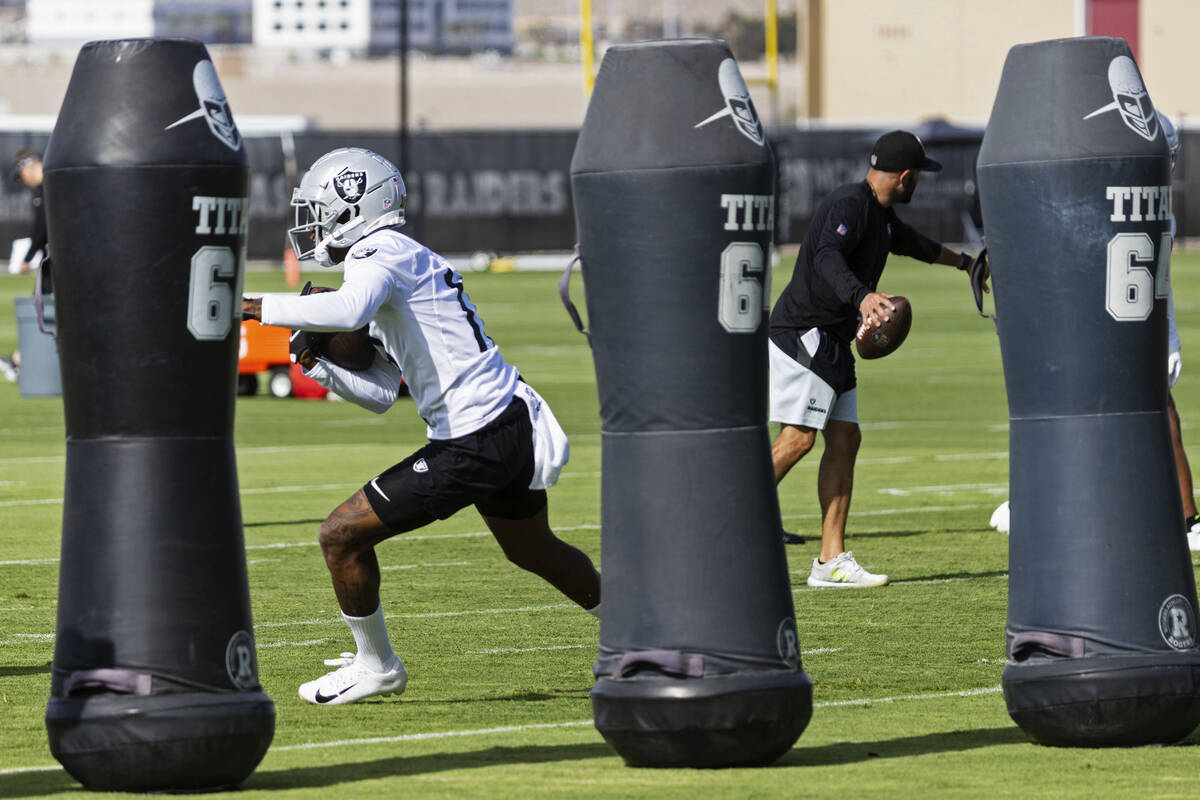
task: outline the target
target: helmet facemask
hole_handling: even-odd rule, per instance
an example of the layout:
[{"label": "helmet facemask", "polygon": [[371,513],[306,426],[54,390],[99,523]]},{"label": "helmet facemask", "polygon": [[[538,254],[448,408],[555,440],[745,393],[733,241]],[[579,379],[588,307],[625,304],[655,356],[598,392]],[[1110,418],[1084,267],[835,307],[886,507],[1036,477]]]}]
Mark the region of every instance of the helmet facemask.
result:
[{"label": "helmet facemask", "polygon": [[331,152],[317,161],[304,176],[293,194],[291,205],[295,210],[295,225],[287,231],[293,250],[299,260],[313,259],[323,266],[329,267],[337,264],[329,249],[347,249],[365,236],[381,228],[404,224],[406,193],[400,174],[390,162],[369,151],[356,148],[343,148]]}]

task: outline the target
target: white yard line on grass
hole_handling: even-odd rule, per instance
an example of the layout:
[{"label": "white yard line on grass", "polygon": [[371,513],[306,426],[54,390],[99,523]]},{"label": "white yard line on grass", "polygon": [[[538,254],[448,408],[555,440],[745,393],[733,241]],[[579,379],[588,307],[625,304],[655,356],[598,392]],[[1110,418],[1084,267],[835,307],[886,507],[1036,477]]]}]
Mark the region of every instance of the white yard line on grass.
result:
[{"label": "white yard line on grass", "polygon": [[[498,609],[484,609],[457,611],[402,614],[386,614],[384,619],[423,619],[466,616],[511,614],[566,609],[578,609],[574,604],[555,604],[553,605]],[[339,618],[330,616],[326,618],[256,624],[254,628],[276,628],[338,623],[342,622]],[[584,613],[580,608],[580,613]]]},{"label": "white yard line on grass", "polygon": [[[1007,580],[1009,576],[1005,573],[998,575],[972,576],[903,580],[892,581],[888,586],[898,587],[925,584],[939,584],[969,581],[995,579]],[[841,588],[845,589],[880,588],[884,587],[820,587],[801,586],[792,589],[793,594],[803,592],[821,592]],[[792,570],[791,574],[807,574],[811,571],[807,567],[797,570]]]},{"label": "white yard line on grass", "polygon": [[[931,513],[950,511],[981,509],[992,509],[993,505],[979,504],[965,504],[961,505],[917,507],[913,508],[899,508],[853,511],[854,516],[887,516],[908,514]],[[792,514],[781,516],[785,520],[821,519],[821,513],[811,513],[807,514]]]},{"label": "white yard line on grass", "polygon": [[[267,757],[274,753],[315,749],[430,740],[495,734],[518,733],[529,731],[594,726],[594,719],[585,720],[497,727],[469,730],[430,732],[381,737],[314,742],[270,747]],[[833,708],[868,705],[880,703],[909,702],[951,698],[962,698],[1001,693],[1001,685],[983,688],[937,693],[928,693],[880,698],[814,703],[813,708]],[[62,769],[57,765],[39,765],[34,766],[0,769],[0,776],[34,772],[55,771]]]},{"label": "white yard line on grass", "polygon": [[1002,493],[1007,494],[1009,490],[1007,482],[1003,484],[989,483],[970,483],[966,484],[936,485],[901,488],[890,487],[877,489],[876,493],[897,496],[909,496],[915,494],[950,494],[980,492],[991,494]]},{"label": "white yard line on grass", "polygon": [[62,504],[62,497],[52,498],[22,500],[0,501],[0,507],[15,507],[26,506],[43,505]]},{"label": "white yard line on grass", "polygon": [[914,701],[952,697],[968,697],[998,693],[1002,692],[1002,685],[997,685],[990,687],[951,692],[920,694],[869,699],[861,699],[841,701],[833,701],[821,703],[814,703],[814,708],[827,708],[868,705],[879,703],[887,703],[901,701]]},{"label": "white yard line on grass", "polygon": [[474,651],[464,651],[464,654],[479,655],[516,654],[539,652],[569,650],[582,649],[594,646],[583,644],[573,644],[571,645],[561,645],[537,647],[525,648],[498,648]]}]

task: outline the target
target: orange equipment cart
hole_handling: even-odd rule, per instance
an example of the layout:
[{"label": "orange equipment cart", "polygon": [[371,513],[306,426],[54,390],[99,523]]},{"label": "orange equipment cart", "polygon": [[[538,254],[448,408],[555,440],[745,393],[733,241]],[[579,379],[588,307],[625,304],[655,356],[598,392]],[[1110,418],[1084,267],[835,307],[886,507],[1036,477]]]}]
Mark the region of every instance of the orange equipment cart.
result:
[{"label": "orange equipment cart", "polygon": [[259,373],[269,372],[268,389],[271,395],[280,398],[292,396],[309,397],[325,397],[327,391],[313,380],[304,376],[298,366],[291,363],[289,352],[290,329],[263,325],[254,320],[244,320],[241,324],[238,367],[238,395],[254,395],[257,391]]}]

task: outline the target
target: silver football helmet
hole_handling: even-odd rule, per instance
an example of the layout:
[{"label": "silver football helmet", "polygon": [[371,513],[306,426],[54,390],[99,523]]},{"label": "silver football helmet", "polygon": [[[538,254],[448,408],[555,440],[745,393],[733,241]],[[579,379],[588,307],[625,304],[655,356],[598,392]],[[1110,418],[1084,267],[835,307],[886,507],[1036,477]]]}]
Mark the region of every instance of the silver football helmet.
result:
[{"label": "silver football helmet", "polygon": [[1166,115],[1156,109],[1157,114],[1160,126],[1162,128],[1169,153],[1171,170],[1173,171],[1175,167],[1178,153],[1180,149],[1180,141],[1176,128]]},{"label": "silver football helmet", "polygon": [[288,232],[292,248],[299,260],[313,259],[323,266],[335,266],[328,248],[348,248],[360,239],[381,228],[403,224],[405,220],[406,188],[398,169],[389,161],[368,149],[346,147],[333,150],[315,161],[294,190],[291,205],[295,210],[295,224]]}]

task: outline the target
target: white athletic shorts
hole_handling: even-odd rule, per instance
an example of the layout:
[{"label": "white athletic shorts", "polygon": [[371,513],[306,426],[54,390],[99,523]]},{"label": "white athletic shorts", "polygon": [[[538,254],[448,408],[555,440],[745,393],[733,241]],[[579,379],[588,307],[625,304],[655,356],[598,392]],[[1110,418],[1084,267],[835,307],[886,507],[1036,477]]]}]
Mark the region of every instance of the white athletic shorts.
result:
[{"label": "white athletic shorts", "polygon": [[769,418],[773,421],[823,430],[829,420],[858,423],[856,387],[838,396],[831,386],[811,371],[786,354],[768,339],[770,380]]}]

